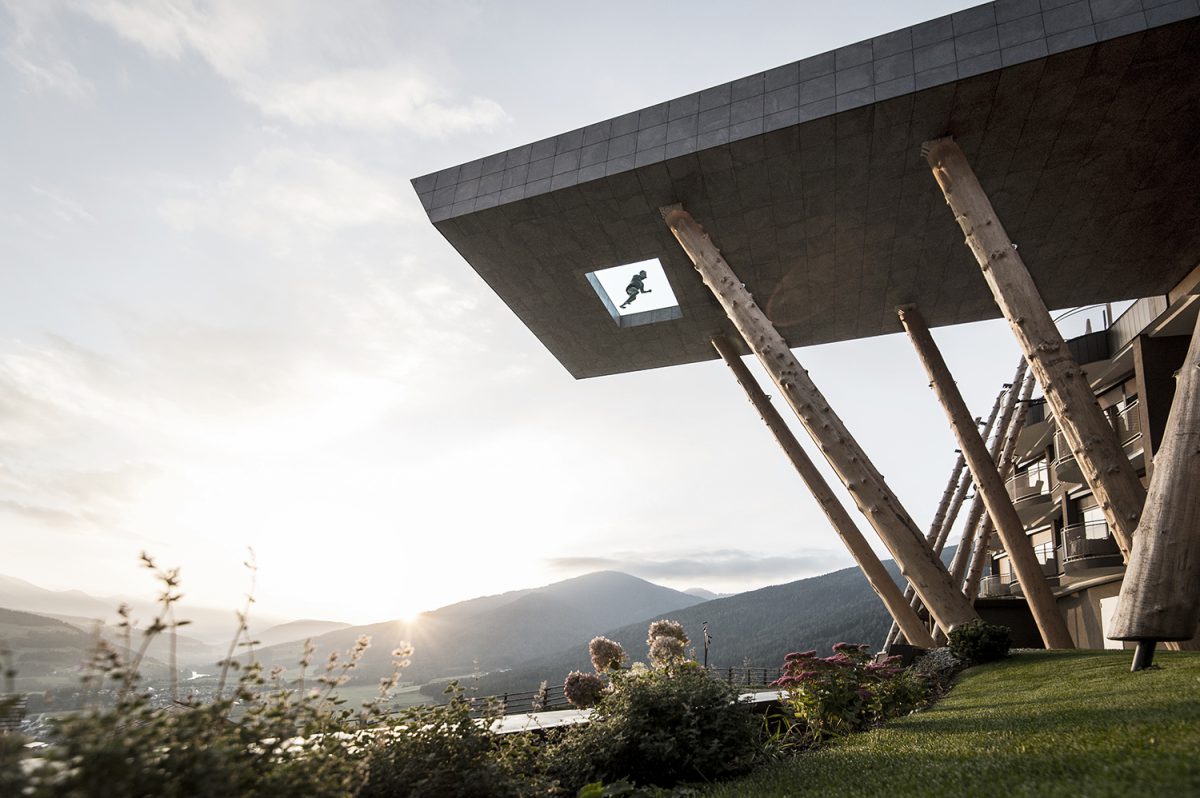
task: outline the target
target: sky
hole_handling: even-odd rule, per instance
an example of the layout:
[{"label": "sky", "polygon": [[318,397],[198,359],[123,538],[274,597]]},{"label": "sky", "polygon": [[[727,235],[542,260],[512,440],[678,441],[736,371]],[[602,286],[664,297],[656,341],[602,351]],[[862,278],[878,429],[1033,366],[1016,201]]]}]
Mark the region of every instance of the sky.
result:
[{"label": "sky", "polygon": [[[140,550],[182,570],[186,604],[235,608],[247,586],[247,547],[256,557],[258,612],[363,623],[399,617],[477,595],[535,586],[605,567],[675,587],[737,592],[850,565],[850,558],[720,361],[582,381],[573,380],[427,222],[409,179],[965,7],[963,2],[764,3],[350,2],[0,0],[0,571],[49,588],[149,596],[154,586],[136,564]],[[799,357],[920,525],[929,521],[955,457],[952,437],[907,339],[887,337],[798,350]],[[935,330],[969,405],[983,415],[1017,363],[1017,347],[1001,322]]]}]

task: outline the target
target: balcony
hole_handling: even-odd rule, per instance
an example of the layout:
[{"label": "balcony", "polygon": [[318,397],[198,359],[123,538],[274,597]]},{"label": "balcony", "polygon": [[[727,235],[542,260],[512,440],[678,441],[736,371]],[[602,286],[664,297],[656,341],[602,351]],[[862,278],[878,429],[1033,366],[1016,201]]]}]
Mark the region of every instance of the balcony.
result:
[{"label": "balcony", "polygon": [[1082,470],[1074,456],[1073,452],[1062,431],[1056,428],[1053,437],[1054,463],[1055,473],[1060,483],[1082,484],[1084,480]]},{"label": "balcony", "polygon": [[[1043,575],[1051,586],[1055,586],[1059,584],[1060,569],[1058,558],[1052,555],[1045,559],[1039,558],[1039,563],[1041,571]],[[1018,597],[1023,597],[1023,590],[1014,573],[1013,575],[1007,577],[1012,581],[1006,586],[1007,590],[1007,595]]]},{"label": "balcony", "polygon": [[1119,548],[1110,533],[1107,523],[1103,521],[1094,521],[1071,525],[1063,529],[1063,534],[1065,554],[1064,559],[1064,570],[1067,576],[1074,576],[1100,568],[1118,568],[1122,566],[1123,560]]},{"label": "balcony", "polygon": [[[1133,401],[1118,413],[1105,412],[1109,422],[1117,433],[1117,437],[1127,457],[1131,459],[1140,456],[1143,450],[1141,422],[1138,401]],[[1053,439],[1055,459],[1054,466],[1056,475],[1060,481],[1077,484],[1084,483],[1083,472],[1061,430],[1056,428]]]},{"label": "balcony", "polygon": [[[1140,415],[1138,402],[1132,402],[1120,412],[1114,415],[1110,415],[1109,419],[1117,433],[1118,439],[1126,450],[1127,455],[1132,453],[1128,446],[1139,441],[1142,435]],[[1140,452],[1140,445],[1136,448]]]},{"label": "balcony", "polygon": [[1048,474],[1044,462],[1026,471],[1013,474],[1006,482],[1008,494],[1023,524],[1028,525],[1044,520],[1047,514],[1054,511],[1055,507],[1048,483]]},{"label": "balcony", "polygon": [[1004,581],[1004,575],[986,575],[980,580],[978,598],[992,598],[1005,597],[1010,595],[1010,586],[1008,582]]}]

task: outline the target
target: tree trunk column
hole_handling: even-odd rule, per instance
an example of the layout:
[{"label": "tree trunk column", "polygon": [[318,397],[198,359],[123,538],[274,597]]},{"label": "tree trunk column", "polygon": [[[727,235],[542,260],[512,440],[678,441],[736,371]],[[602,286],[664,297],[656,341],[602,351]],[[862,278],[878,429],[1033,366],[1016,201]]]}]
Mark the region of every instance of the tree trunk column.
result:
[{"label": "tree trunk column", "polygon": [[[950,569],[952,579],[957,586],[962,584],[972,559],[972,551],[979,522],[983,515],[982,497],[977,492],[970,507]],[[1003,398],[1004,404],[998,420],[994,427],[994,436],[989,452],[993,462],[997,462],[1015,412],[1018,387],[1022,384],[1027,368],[1024,358],[1022,356],[1011,383],[1007,384],[1007,392],[996,400]],[[964,592],[969,599],[974,600],[974,593]]]},{"label": "tree trunk column", "polygon": [[[998,456],[994,456],[999,474],[1002,480],[1007,479],[1014,470],[1014,457],[1016,442],[1022,431],[1028,410],[1028,403],[1035,385],[1035,378],[1031,374],[1024,378],[1016,412],[1012,419]],[[985,521],[978,537],[964,586],[964,594],[973,601],[977,594],[983,567],[986,562],[988,541],[993,531],[993,527],[989,516]]]},{"label": "tree trunk column", "polygon": [[1114,536],[1127,559],[1134,533],[1146,494],[1115,433],[1100,410],[1085,375],[1070,354],[1014,244],[1010,240],[960,147],[951,139],[945,138],[927,142],[922,149],[992,292],[1041,387],[1058,424],[1081,467],[1086,481],[1100,504]]},{"label": "tree trunk column", "polygon": [[[959,453],[946,488],[942,496],[926,537],[935,555],[940,555],[940,550],[935,543],[946,519],[947,513],[965,468],[965,461],[963,456]],[[885,637],[883,650],[887,650],[890,645],[895,642],[901,631],[894,620]],[[911,584],[907,584],[903,593],[904,600],[909,603],[914,611],[918,610],[920,605]]]},{"label": "tree trunk column", "polygon": [[934,641],[917,614],[905,598],[843,506],[728,340],[721,336],[715,336],[712,343],[745,391],[750,401],[770,430],[807,486],[871,585],[907,638],[915,645],[924,648],[934,648]]},{"label": "tree trunk column", "polygon": [[740,282],[716,247],[695,220],[679,206],[662,209],[666,223],[696,267],[708,287],[803,424],[900,567],[941,628],[947,631],[960,624],[979,616],[951,580],[948,571],[933,554],[922,535],[883,478],[803,369],[783,339]]},{"label": "tree trunk column", "polygon": [[1174,399],[1154,464],[1144,515],[1134,538],[1134,549],[1121,589],[1117,612],[1109,639],[1148,641],[1184,641],[1195,636],[1200,615],[1200,316],[1178,379]]},{"label": "tree trunk column", "polygon": [[920,313],[912,305],[896,309],[900,319],[907,332],[929,377],[973,476],[979,493],[1009,556],[1018,580],[1046,647],[1050,649],[1066,649],[1075,648],[1069,632],[1004,483],[953,378]]}]

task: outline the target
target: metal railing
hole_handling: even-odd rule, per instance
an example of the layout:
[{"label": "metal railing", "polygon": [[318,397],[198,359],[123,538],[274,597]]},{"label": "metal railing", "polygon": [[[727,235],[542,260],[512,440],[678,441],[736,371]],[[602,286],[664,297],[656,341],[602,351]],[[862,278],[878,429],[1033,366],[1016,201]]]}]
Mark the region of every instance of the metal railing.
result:
[{"label": "metal railing", "polygon": [[1054,465],[1057,466],[1074,458],[1074,454],[1072,448],[1066,440],[1065,436],[1060,428],[1056,428],[1053,435]]},{"label": "metal railing", "polygon": [[[566,698],[563,685],[559,684],[542,690],[511,692],[480,697],[469,697],[472,715],[482,715],[491,710],[501,715],[522,714],[575,709]],[[746,667],[709,668],[708,672],[712,677],[744,691],[767,688],[784,674],[782,668]]]},{"label": "metal railing", "polygon": [[1006,484],[1009,497],[1014,502],[1039,496],[1050,496],[1046,471],[1044,468],[1014,474],[1007,479]]},{"label": "metal railing", "polygon": [[1134,401],[1116,414],[1109,415],[1110,422],[1116,431],[1119,440],[1123,445],[1141,436],[1142,433],[1138,401]]},{"label": "metal railing", "polygon": [[991,598],[1007,596],[1011,595],[1010,587],[1010,583],[1005,580],[1005,575],[999,574],[994,575],[988,575],[981,578],[979,585],[978,598]]},{"label": "metal railing", "polygon": [[[1135,400],[1127,405],[1124,409],[1116,413],[1105,412],[1105,416],[1116,432],[1120,444],[1125,445],[1142,436],[1142,431],[1139,407],[1139,402]],[[1074,454],[1061,429],[1056,428],[1053,436],[1054,446],[1055,465],[1057,466],[1073,458]]]},{"label": "metal railing", "polygon": [[1074,524],[1064,528],[1063,533],[1065,554],[1064,561],[1071,562],[1092,557],[1103,557],[1119,555],[1120,551],[1109,530],[1108,524],[1103,521],[1094,521]]}]

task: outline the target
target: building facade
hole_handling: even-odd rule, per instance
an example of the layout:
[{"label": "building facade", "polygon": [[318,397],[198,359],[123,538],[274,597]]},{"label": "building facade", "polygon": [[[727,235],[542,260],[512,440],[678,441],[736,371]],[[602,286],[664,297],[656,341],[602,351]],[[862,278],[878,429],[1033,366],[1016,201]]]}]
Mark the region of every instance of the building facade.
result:
[{"label": "building facade", "polygon": [[[1121,643],[1105,639],[1125,571],[1122,555],[1094,495],[1085,483],[1081,468],[1042,399],[1037,399],[1029,406],[1024,427],[1017,441],[1014,473],[1008,478],[1007,489],[1077,645],[1086,648],[1122,647]],[[1161,442],[1174,393],[1175,377],[1183,365],[1200,302],[1194,293],[1197,276],[1195,272],[1172,293],[1139,299],[1102,330],[1087,333],[1067,341],[1073,355],[1087,373],[1096,398],[1144,485],[1153,473],[1153,456]],[[977,599],[997,607],[993,600],[1020,599],[1021,591],[1005,549],[993,538]]]}]

